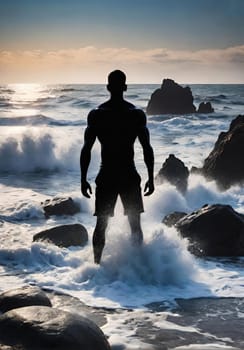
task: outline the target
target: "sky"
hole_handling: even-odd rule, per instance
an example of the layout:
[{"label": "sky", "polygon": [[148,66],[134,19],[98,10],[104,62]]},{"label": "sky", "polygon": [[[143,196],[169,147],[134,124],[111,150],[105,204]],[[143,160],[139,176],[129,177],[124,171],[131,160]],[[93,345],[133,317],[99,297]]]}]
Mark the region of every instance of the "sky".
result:
[{"label": "sky", "polygon": [[163,78],[171,78],[180,83],[244,83],[244,0],[87,0],[0,0],[0,83],[104,83],[109,72],[114,69],[121,69],[126,72],[128,83],[160,83]]}]

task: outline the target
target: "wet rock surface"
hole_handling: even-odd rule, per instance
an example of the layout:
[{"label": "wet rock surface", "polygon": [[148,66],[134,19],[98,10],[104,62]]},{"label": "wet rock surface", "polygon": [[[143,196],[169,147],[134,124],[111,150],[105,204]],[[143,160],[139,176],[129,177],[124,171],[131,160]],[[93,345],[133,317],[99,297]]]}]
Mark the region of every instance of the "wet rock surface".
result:
[{"label": "wet rock surface", "polygon": [[244,115],[238,115],[231,123],[228,131],[220,133],[218,138],[213,149],[207,158],[205,159],[204,164],[202,169],[202,173],[208,178],[216,180],[219,185],[224,189],[230,187],[231,185],[244,182],[244,163],[243,159],[244,141]]},{"label": "wet rock surface", "polygon": [[59,215],[57,216],[64,215],[73,215],[80,212],[80,208],[78,204],[76,204],[72,198],[54,197],[56,198],[51,199],[47,199],[45,202],[41,203],[46,217],[48,217],[54,215]]},{"label": "wet rock surface", "polygon": [[189,175],[189,171],[188,169],[182,161],[178,158],[173,155],[175,154],[170,154],[163,164],[156,177],[156,182],[159,184],[164,183],[162,182],[167,181],[176,187],[179,191],[184,193],[187,189],[188,179]]},{"label": "wet rock surface", "polygon": [[109,350],[110,347],[103,333],[96,324],[88,319],[76,314],[53,308],[42,306],[30,306],[11,310],[0,316],[0,339],[3,344],[10,345],[19,345],[28,350],[48,350],[54,349],[65,350],[69,349],[74,350],[79,350],[82,348],[88,350]]},{"label": "wet rock surface", "polygon": [[52,305],[50,300],[47,296],[39,287],[33,286],[23,286],[23,287],[11,290],[8,291],[1,294],[0,295],[0,312],[5,312],[16,308],[28,306],[37,305],[47,306],[51,307]]},{"label": "wet rock surface", "polygon": [[206,205],[192,213],[185,216],[177,222],[175,226],[182,236],[189,239],[189,250],[193,253],[200,256],[239,256],[244,255],[244,216],[238,213],[229,205],[216,204],[214,205]]},{"label": "wet rock surface", "polygon": [[45,230],[38,233],[33,236],[33,241],[47,241],[61,247],[78,246],[83,246],[87,244],[88,240],[88,233],[86,229],[83,225],[79,224],[72,224],[68,225],[63,225],[51,228],[52,229]]}]

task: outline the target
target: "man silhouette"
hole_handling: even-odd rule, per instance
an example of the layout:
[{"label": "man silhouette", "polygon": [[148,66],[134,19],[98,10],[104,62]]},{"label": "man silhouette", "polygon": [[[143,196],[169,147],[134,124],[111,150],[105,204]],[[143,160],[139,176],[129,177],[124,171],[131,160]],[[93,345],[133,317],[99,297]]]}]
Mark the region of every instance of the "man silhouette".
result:
[{"label": "man silhouette", "polygon": [[97,221],[93,236],[94,262],[99,264],[101,259],[102,253],[105,243],[105,233],[107,226],[109,217],[114,215],[114,208],[119,194],[130,225],[133,243],[140,245],[143,240],[143,235],[140,220],[140,213],[144,211],[140,185],[141,179],[135,168],[134,159],[134,143],[137,137],[143,149],[144,159],[148,173],[148,179],[144,187],[145,196],[151,195],[154,191],[154,181],[153,177],[154,159],[153,150],[150,144],[149,136],[149,132],[146,126],[146,117],[144,112],[125,100],[124,101],[123,94],[127,89],[125,74],[119,70],[115,70],[109,74],[107,88],[111,95],[110,99],[88,114],[87,125],[84,136],[84,143],[80,156],[81,178],[81,191],[84,196],[90,198],[92,191],[90,184],[87,181],[87,173],[91,157],[91,150],[97,137],[101,145],[101,166],[95,181],[96,183],[95,216],[97,216]]}]

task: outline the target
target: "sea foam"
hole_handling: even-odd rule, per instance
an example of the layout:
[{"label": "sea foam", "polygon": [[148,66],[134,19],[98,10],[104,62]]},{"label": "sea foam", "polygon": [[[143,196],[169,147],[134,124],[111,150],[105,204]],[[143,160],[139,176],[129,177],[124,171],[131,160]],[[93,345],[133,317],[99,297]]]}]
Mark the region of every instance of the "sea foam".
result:
[{"label": "sea foam", "polygon": [[[26,131],[21,137],[9,137],[2,141],[0,145],[0,172],[12,172],[16,173],[25,172],[60,171],[79,171],[79,158],[80,150],[82,145],[81,141],[76,141],[72,140],[66,141],[61,136],[57,140],[47,131],[35,133]],[[91,169],[98,163],[97,147],[94,147]]]}]

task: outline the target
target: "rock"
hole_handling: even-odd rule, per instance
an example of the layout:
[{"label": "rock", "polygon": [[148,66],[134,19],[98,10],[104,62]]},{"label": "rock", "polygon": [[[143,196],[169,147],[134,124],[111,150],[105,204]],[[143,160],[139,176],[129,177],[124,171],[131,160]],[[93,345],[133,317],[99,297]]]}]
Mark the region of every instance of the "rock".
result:
[{"label": "rock", "polygon": [[214,110],[210,102],[201,102],[198,108],[197,113],[213,113],[214,111]]},{"label": "rock", "polygon": [[196,255],[209,256],[239,256],[244,254],[244,215],[238,213],[229,205],[216,204],[214,205],[206,205],[194,212],[185,216],[176,223],[176,227],[182,236],[188,238],[190,243],[189,250]]},{"label": "rock", "polygon": [[180,191],[184,193],[186,191],[188,182],[189,172],[188,168],[185,165],[181,160],[177,158],[172,154],[169,155],[169,156],[163,164],[162,167],[156,177],[156,180],[158,184],[162,183],[166,180],[167,181],[173,185]]},{"label": "rock", "polygon": [[196,112],[196,108],[193,103],[193,98],[191,90],[189,87],[183,87],[176,83],[170,79],[164,79],[160,88],[154,91],[148,103],[146,111],[148,115],[163,114],[179,114],[194,113]]},{"label": "rock", "polygon": [[39,287],[33,286],[23,286],[23,287],[11,290],[0,294],[0,311],[3,312],[9,311],[9,310],[18,308],[26,306],[39,305],[52,307],[51,302],[47,296]]},{"label": "rock", "polygon": [[244,141],[244,115],[240,115],[233,120],[228,131],[220,133],[214,148],[209,155],[205,160],[202,170],[203,174],[208,178],[216,180],[219,185],[225,189],[236,183],[240,183],[244,182],[244,163],[243,159]]},{"label": "rock", "polygon": [[165,216],[163,220],[162,221],[166,226],[170,227],[174,226],[177,222],[185,216],[188,214],[184,212],[180,212],[176,211],[174,212],[169,214]]},{"label": "rock", "polygon": [[51,350],[55,349],[62,350],[79,350],[83,349],[88,350],[109,350],[110,347],[103,333],[95,323],[79,315],[56,309],[44,306],[30,306],[9,311],[0,316],[0,341],[5,345],[21,346],[26,350]]},{"label": "rock", "polygon": [[63,225],[51,228],[52,229],[45,230],[34,235],[33,237],[33,241],[41,241],[46,240],[56,245],[61,247],[78,246],[84,246],[88,241],[88,233],[86,229],[83,225],[79,224],[71,224],[69,225]]},{"label": "rock", "polygon": [[48,217],[52,215],[73,215],[81,211],[79,205],[74,202],[72,198],[62,198],[56,197],[52,199],[48,199],[43,203],[41,203],[43,207],[44,213],[45,211],[45,216]]}]

